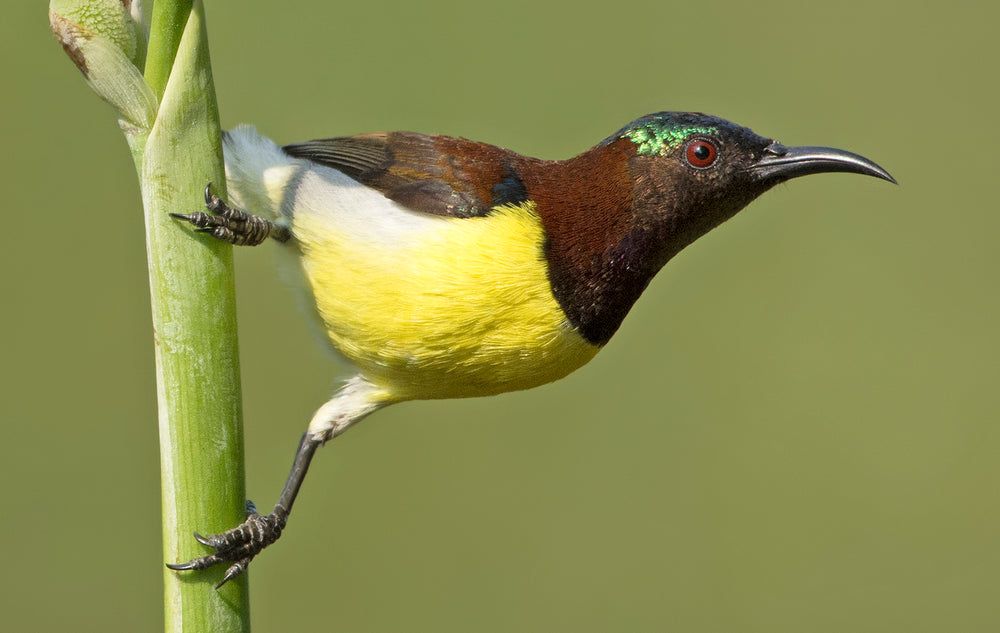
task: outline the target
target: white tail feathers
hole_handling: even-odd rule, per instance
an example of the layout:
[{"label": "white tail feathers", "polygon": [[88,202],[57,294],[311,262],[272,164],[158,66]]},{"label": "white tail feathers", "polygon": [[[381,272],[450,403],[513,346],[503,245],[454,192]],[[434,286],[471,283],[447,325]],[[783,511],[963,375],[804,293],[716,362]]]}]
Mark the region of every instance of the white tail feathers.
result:
[{"label": "white tail feathers", "polygon": [[228,191],[228,202],[233,206],[272,220],[280,219],[282,205],[289,182],[301,168],[301,162],[287,155],[270,139],[258,133],[254,127],[249,125],[241,125],[223,134],[223,145]]}]

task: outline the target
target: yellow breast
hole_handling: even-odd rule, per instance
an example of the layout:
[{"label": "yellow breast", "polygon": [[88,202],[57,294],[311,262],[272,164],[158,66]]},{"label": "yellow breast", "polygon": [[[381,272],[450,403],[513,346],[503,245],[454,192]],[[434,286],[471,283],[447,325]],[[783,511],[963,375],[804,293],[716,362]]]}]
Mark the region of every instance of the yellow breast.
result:
[{"label": "yellow breast", "polygon": [[550,290],[543,253],[544,233],[533,204],[499,207],[486,216],[461,219],[411,213],[373,235],[361,236],[353,215],[351,223],[340,220],[335,214],[295,213],[290,224],[302,251],[302,265],[330,342],[360,368],[366,377],[398,400],[479,396],[533,387],[561,378],[588,362],[600,349],[584,340],[568,322]]}]

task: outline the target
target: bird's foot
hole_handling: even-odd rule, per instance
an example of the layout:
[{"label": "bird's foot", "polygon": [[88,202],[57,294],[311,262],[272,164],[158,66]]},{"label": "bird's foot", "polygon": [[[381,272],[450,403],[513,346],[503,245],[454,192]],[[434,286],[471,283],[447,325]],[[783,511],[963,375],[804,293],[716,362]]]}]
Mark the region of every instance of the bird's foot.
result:
[{"label": "bird's foot", "polygon": [[260,515],[252,502],[247,501],[248,517],[242,524],[223,533],[206,537],[195,532],[194,537],[201,543],[214,549],[214,553],[179,564],[166,564],[168,568],[178,571],[187,570],[202,570],[220,563],[231,563],[221,581],[216,585],[216,589],[246,571],[252,559],[266,547],[279,538],[287,520],[287,513],[278,508],[270,514]]},{"label": "bird's foot", "polygon": [[270,236],[280,242],[286,242],[291,236],[288,229],[277,225],[264,218],[231,207],[211,192],[210,182],[205,188],[205,204],[208,212],[196,212],[189,214],[170,213],[172,217],[186,221],[195,226],[197,232],[207,233],[218,239],[234,245],[258,245]]}]

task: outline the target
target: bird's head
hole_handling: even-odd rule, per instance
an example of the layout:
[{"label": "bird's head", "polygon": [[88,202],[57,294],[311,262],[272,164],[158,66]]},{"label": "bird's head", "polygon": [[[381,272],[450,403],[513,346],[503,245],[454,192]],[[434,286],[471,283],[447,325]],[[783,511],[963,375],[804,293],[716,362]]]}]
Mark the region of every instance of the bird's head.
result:
[{"label": "bird's head", "polygon": [[825,172],[848,172],[864,174],[895,182],[891,175],[872,161],[853,153],[833,148],[812,146],[788,147],[772,139],[759,136],[749,129],[720,118],[696,113],[660,112],[635,120],[604,141],[601,146],[629,145],[629,171],[632,177],[633,239],[652,240],[660,243],[662,251],[649,263],[658,268],[680,250],[738,212],[757,197],[777,184],[799,176]]},{"label": "bird's head", "polygon": [[662,112],[638,118],[584,154],[564,163],[573,176],[557,186],[531,188],[543,211],[554,200],[570,201],[555,212],[542,213],[548,235],[547,252],[553,289],[565,312],[588,340],[601,345],[609,339],[652,278],[678,252],[732,216],[774,185],[802,175],[826,172],[850,172],[864,174],[895,182],[888,172],[863,156],[827,147],[788,147],[721,118],[696,113]]}]

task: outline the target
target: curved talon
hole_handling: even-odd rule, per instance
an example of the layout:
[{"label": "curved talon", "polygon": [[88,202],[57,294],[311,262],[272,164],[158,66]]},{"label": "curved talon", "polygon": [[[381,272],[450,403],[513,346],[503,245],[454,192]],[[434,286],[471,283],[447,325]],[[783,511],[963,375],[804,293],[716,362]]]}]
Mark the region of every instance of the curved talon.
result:
[{"label": "curved talon", "polygon": [[217,554],[212,554],[205,557],[193,559],[185,563],[175,564],[166,563],[166,566],[171,569],[177,571],[196,570],[194,571],[205,569],[221,561]]},{"label": "curved talon", "polygon": [[196,227],[195,232],[210,234],[217,239],[235,245],[244,245],[253,246],[261,243],[270,237],[282,242],[287,241],[292,236],[287,228],[277,226],[266,219],[229,206],[211,191],[211,183],[208,183],[204,191],[205,205],[208,212],[195,212],[188,214],[170,213],[171,217],[188,222]]},{"label": "curved talon", "polygon": [[226,573],[220,582],[214,586],[218,589],[230,580],[237,577],[245,572],[251,560],[249,557],[238,561],[228,568]]},{"label": "curved talon", "polygon": [[205,206],[214,213],[224,215],[226,210],[235,211],[243,213],[229,207],[217,196],[211,192],[211,183],[207,183],[205,191]]},{"label": "curved talon", "polygon": [[170,569],[177,571],[189,570],[194,569],[194,560],[184,563],[178,564],[166,563],[165,566]]},{"label": "curved talon", "polygon": [[201,544],[214,549],[212,553],[183,563],[173,564],[168,562],[167,567],[176,571],[201,570],[223,562],[231,563],[218,587],[243,573],[256,555],[266,547],[278,539],[287,521],[287,513],[278,508],[275,512],[267,515],[259,515],[252,503],[248,503],[249,516],[243,523],[223,533],[205,536],[195,532],[193,537]]}]

